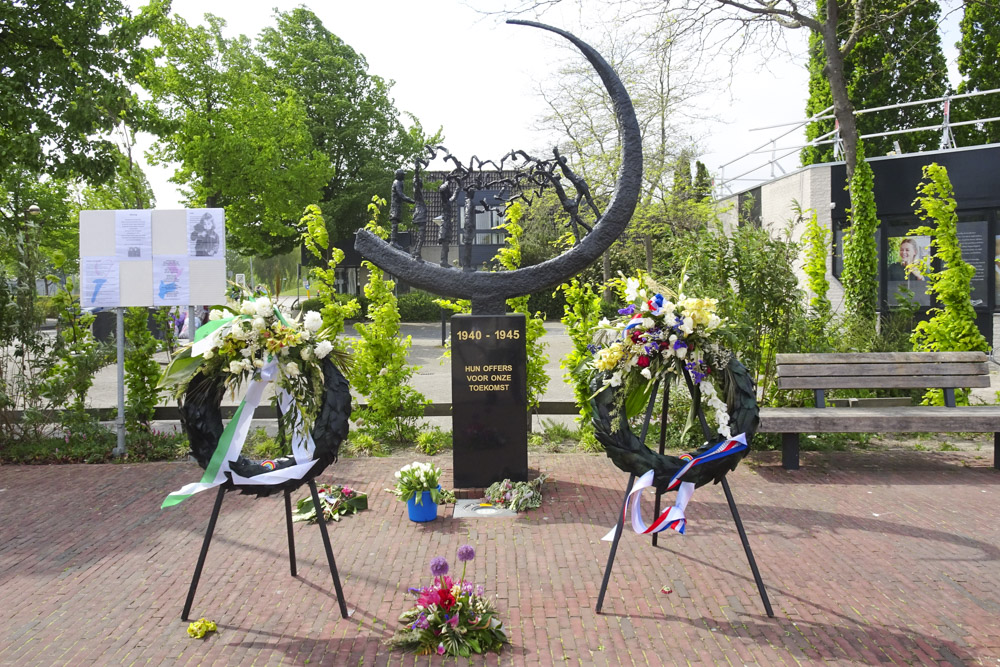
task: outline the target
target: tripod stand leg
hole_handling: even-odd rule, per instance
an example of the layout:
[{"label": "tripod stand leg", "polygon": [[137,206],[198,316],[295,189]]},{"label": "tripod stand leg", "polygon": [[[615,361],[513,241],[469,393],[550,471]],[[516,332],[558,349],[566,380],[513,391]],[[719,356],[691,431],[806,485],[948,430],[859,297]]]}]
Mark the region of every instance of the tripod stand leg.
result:
[{"label": "tripod stand leg", "polygon": [[224,488],[220,486],[217,495],[203,542],[202,548],[198,559],[182,614],[181,619],[184,621],[188,621],[196,590],[207,555],[211,540],[216,524],[225,492]]},{"label": "tripod stand leg", "polygon": [[[666,429],[668,418],[669,395],[670,389],[670,382],[666,382],[664,385],[663,401],[661,411],[660,427],[658,452],[660,456],[664,455],[665,449]],[[655,498],[654,517],[660,516],[662,492],[656,491]],[[657,546],[658,542],[658,533],[652,534],[652,546]]]},{"label": "tripod stand leg", "polygon": [[737,508],[726,476],[722,477],[722,485],[735,523],[763,604],[768,617],[773,618],[774,614],[764,585],[762,580]]},{"label": "tripod stand leg", "polygon": [[317,522],[318,522],[337,596],[342,618],[348,618],[350,614],[347,608],[343,591],[336,566],[327,528],[326,522],[321,509],[321,504],[316,485],[314,480],[310,479],[308,483],[310,489],[314,504],[317,509]]},{"label": "tripod stand leg", "polygon": [[[290,563],[290,572],[293,577],[297,576],[296,560],[293,529],[292,524],[291,506],[290,491],[286,489],[284,492],[284,497],[286,520],[288,544]],[[318,513],[322,511],[320,508],[317,508]]]},{"label": "tripod stand leg", "polygon": [[614,536],[595,610],[598,614],[601,612],[617,549],[623,530],[625,505],[634,484],[636,476],[634,473],[630,475],[624,496],[621,510],[619,514]]}]

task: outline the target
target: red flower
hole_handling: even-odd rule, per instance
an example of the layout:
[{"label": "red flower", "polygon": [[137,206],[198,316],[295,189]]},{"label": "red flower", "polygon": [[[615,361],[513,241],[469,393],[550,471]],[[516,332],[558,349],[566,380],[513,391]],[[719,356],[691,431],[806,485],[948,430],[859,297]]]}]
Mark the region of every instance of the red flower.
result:
[{"label": "red flower", "polygon": [[450,611],[456,603],[456,599],[449,589],[441,589],[438,593],[439,600],[438,604],[446,611]]},{"label": "red flower", "polygon": [[637,365],[641,368],[647,368],[650,364],[650,358],[641,354],[637,359]]}]

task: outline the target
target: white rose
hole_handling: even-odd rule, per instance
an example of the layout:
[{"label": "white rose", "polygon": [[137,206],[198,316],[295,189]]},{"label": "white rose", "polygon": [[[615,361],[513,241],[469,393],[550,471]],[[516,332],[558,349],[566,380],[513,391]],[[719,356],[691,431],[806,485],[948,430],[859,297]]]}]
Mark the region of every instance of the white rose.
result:
[{"label": "white rose", "polygon": [[229,370],[232,374],[239,374],[243,372],[243,365],[241,361],[230,361]]},{"label": "white rose", "polygon": [[248,358],[252,355],[252,351],[253,352],[251,348],[247,347],[248,348],[245,348],[240,351],[241,354],[244,358]]},{"label": "white rose", "polygon": [[255,313],[256,307],[253,301],[245,301],[241,303],[240,310],[241,314],[247,315],[251,315]]},{"label": "white rose", "polygon": [[322,359],[326,357],[332,350],[333,346],[331,342],[327,340],[323,340],[316,346],[315,351],[317,358]]},{"label": "white rose", "polygon": [[223,311],[217,309],[213,309],[210,311],[209,320],[212,321],[222,319],[224,315]]},{"label": "white rose", "polygon": [[379,372],[379,376],[384,376],[387,374],[388,370],[388,368],[387,367],[383,367]]},{"label": "white rose", "polygon": [[651,373],[650,369],[648,367],[641,369],[641,374],[647,379],[651,379]]},{"label": "white rose", "polygon": [[262,297],[255,302],[255,312],[260,317],[268,317],[273,315],[273,303],[266,297]]},{"label": "white rose", "polygon": [[685,317],[679,329],[686,334],[691,334],[694,329],[694,325],[692,317]]},{"label": "white rose", "polygon": [[257,360],[254,360],[254,366],[259,369],[263,368],[264,364],[263,360],[259,359],[255,359]]},{"label": "white rose", "polygon": [[395,478],[398,479],[402,478],[401,477],[401,472],[399,471],[398,470],[395,474]]},{"label": "white rose", "polygon": [[308,347],[303,347],[300,352],[301,358],[305,361],[310,361],[313,355],[312,349]]},{"label": "white rose", "polygon": [[678,359],[683,360],[686,356],[688,351],[688,347],[680,347],[675,350],[675,354]]},{"label": "white rose", "polygon": [[285,365],[285,374],[291,377],[295,377],[300,374],[300,370],[295,362],[290,362]]},{"label": "white rose", "polygon": [[289,356],[289,348],[287,347],[282,347],[280,351],[280,356],[285,357]]},{"label": "white rose", "polygon": [[244,359],[241,363],[243,367],[246,371],[252,371],[254,367],[252,361],[248,359]]},{"label": "white rose", "polygon": [[203,358],[206,360],[210,359],[214,357],[214,352],[210,349],[203,354]]},{"label": "white rose", "polygon": [[253,319],[251,325],[254,331],[260,332],[267,327],[266,323],[263,317],[258,316]]},{"label": "white rose", "polygon": [[306,330],[313,332],[318,331],[322,325],[322,316],[317,311],[309,311],[305,314],[303,322]]}]

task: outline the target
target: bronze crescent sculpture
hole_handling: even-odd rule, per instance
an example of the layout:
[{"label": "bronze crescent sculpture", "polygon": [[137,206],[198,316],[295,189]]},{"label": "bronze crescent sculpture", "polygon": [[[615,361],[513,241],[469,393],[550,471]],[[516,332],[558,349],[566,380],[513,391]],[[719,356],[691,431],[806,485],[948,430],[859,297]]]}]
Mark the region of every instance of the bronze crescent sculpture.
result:
[{"label": "bronze crescent sculpture", "polygon": [[559,256],[539,264],[506,272],[461,272],[424,262],[418,262],[404,251],[393,247],[369,231],[361,230],[357,233],[355,247],[363,256],[404,282],[427,291],[455,298],[470,299],[473,313],[479,315],[502,315],[505,311],[505,301],[509,298],[557,286],[588,267],[598,259],[624,231],[632,216],[638,199],[642,176],[642,153],[641,134],[630,97],[615,71],[596,50],[569,32],[537,22],[508,19],[509,24],[526,25],[554,32],[570,41],[583,53],[599,75],[612,101],[621,137],[622,161],[608,207],[591,232],[576,245]]}]

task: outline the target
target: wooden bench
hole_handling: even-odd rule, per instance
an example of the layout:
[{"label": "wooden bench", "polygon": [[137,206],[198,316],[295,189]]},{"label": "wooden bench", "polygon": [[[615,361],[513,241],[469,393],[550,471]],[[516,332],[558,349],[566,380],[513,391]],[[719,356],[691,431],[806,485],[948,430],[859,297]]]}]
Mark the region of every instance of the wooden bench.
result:
[{"label": "wooden bench", "polygon": [[[801,389],[814,391],[816,407],[762,408],[759,432],[782,434],[782,466],[787,469],[799,469],[799,433],[880,433],[959,432],[994,433],[994,467],[1000,469],[1000,406],[955,406],[955,388],[989,388],[990,380],[986,354],[979,352],[910,353],[820,354],[777,354],[778,383],[779,389]],[[825,391],[832,389],[924,389],[939,388],[944,390],[946,406],[826,407]]]}]

